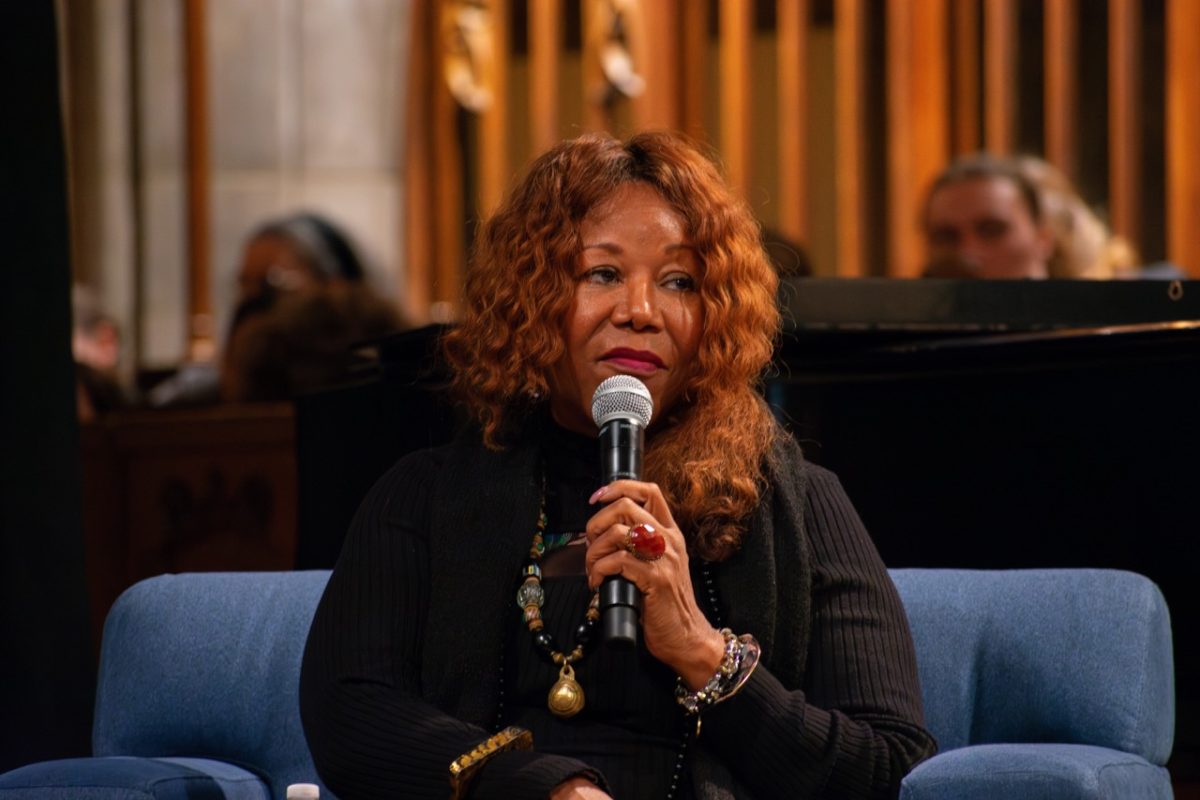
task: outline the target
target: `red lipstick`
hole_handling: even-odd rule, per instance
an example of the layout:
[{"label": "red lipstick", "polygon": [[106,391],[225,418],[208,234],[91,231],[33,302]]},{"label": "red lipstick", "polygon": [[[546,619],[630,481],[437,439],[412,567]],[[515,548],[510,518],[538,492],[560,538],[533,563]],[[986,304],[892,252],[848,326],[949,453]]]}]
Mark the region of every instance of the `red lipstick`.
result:
[{"label": "red lipstick", "polygon": [[647,372],[666,367],[665,363],[654,352],[625,348],[615,348],[604,354],[603,360],[632,371]]}]

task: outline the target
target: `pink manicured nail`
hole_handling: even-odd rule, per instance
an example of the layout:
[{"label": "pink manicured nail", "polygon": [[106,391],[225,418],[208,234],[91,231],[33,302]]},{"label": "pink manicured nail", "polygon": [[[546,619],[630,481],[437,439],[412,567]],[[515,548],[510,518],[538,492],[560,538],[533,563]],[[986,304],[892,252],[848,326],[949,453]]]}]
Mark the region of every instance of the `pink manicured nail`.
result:
[{"label": "pink manicured nail", "polygon": [[606,494],[608,490],[608,486],[603,486],[595,491],[589,498],[589,504],[594,504]]}]

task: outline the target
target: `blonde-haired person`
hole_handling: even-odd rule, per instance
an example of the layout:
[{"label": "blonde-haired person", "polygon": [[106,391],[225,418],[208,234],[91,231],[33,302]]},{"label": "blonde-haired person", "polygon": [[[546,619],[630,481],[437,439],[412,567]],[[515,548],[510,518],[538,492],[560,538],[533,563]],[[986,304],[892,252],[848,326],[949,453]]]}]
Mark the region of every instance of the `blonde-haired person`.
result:
[{"label": "blonde-haired person", "polygon": [[[605,798],[896,797],[902,776],[936,747],[924,728],[912,640],[897,592],[836,477],[805,461],[792,437],[780,429],[757,390],[779,332],[775,278],[753,217],[696,149],[675,134],[643,133],[624,141],[593,133],[556,146],[538,159],[479,233],[467,282],[463,321],[444,342],[455,385],[475,424],[451,445],[405,456],[364,500],[315,616],[301,671],[301,709],[306,735],[321,777],[339,797]],[[604,378],[633,374],[649,389],[656,410],[646,433],[645,479],[602,483],[590,398]],[[595,590],[607,575],[623,575],[643,592],[639,647],[620,650],[599,642]]]},{"label": "blonde-haired person", "polygon": [[1054,249],[1049,261],[1050,277],[1062,278],[1110,279],[1135,277],[1139,260],[1136,250],[1127,240],[1114,234],[1079,194],[1075,187],[1062,171],[1045,160],[1032,156],[1021,156],[1014,159],[1016,166],[1035,186],[1039,192],[1044,218],[1054,236]]}]

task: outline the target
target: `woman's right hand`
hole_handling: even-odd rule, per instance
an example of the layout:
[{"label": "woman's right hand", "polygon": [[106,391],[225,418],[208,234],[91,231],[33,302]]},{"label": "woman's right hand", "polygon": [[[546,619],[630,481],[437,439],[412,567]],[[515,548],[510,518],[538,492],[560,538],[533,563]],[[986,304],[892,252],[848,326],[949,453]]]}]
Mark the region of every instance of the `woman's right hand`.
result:
[{"label": "woman's right hand", "polygon": [[551,791],[550,800],[612,800],[611,796],[587,779],[582,777],[575,777],[560,784]]}]

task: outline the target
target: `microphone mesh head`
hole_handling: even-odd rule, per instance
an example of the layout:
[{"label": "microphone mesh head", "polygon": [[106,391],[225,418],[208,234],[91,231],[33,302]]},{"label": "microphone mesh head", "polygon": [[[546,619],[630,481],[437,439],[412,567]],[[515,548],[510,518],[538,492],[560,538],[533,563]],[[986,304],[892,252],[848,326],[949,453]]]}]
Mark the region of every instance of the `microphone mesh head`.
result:
[{"label": "microphone mesh head", "polygon": [[626,375],[617,375],[606,379],[598,386],[593,396],[592,407],[592,416],[597,427],[601,428],[609,421],[616,418],[626,418],[634,421],[643,427],[649,426],[653,410],[653,402],[649,391],[643,382],[634,377]]}]

